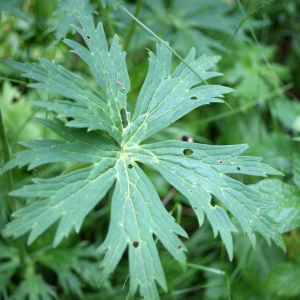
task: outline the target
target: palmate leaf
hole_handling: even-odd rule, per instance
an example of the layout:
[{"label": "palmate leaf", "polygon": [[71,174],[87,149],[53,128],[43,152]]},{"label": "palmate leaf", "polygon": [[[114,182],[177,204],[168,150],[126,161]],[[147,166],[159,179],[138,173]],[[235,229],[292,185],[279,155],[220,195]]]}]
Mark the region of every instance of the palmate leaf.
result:
[{"label": "palmate leaf", "polygon": [[300,166],[300,155],[295,153],[293,155],[293,165],[292,165],[294,185],[281,181],[277,179],[266,179],[261,181],[255,185],[252,186],[253,188],[267,197],[272,199],[274,204],[276,205],[276,209],[269,212],[269,216],[270,216],[275,220],[281,223],[280,227],[278,229],[279,232],[284,233],[292,230],[300,226],[300,192],[299,188]]},{"label": "palmate leaf", "polygon": [[[226,246],[230,258],[232,258],[233,249],[231,232],[236,230],[227,213],[225,206],[240,222],[243,230],[255,245],[255,232],[261,233],[269,243],[272,239],[279,247],[286,248],[276,228],[278,224],[267,216],[267,211],[273,207],[272,202],[261,197],[259,193],[226,175],[230,173],[236,173],[263,176],[281,173],[264,164],[258,158],[238,156],[246,149],[247,145],[215,146],[175,141],[169,141],[153,144],[140,144],[151,136],[171,124],[196,107],[213,102],[222,102],[221,97],[232,89],[219,86],[201,85],[197,76],[182,63],[171,74],[171,54],[167,48],[158,44],[156,55],[150,52],[150,65],[148,74],[137,101],[132,119],[126,109],[126,93],[131,90],[124,55],[114,36],[109,50],[101,23],[95,29],[92,19],[77,1],[77,17],[81,27],[74,27],[82,36],[89,49],[73,41],[65,41],[87,63],[99,84],[98,91],[87,91],[82,80],[67,70],[43,59],[43,65],[6,62],[26,73],[22,75],[38,81],[30,86],[52,92],[69,99],[52,102],[37,102],[33,103],[58,113],[58,117],[72,117],[66,124],[58,119],[39,121],[64,139],[22,142],[29,149],[16,154],[15,158],[5,165],[2,172],[17,166],[29,165],[29,169],[48,163],[67,160],[84,163],[85,167],[51,179],[34,179],[34,184],[11,192],[14,196],[36,198],[40,200],[14,213],[15,220],[8,224],[4,231],[4,235],[18,237],[30,231],[28,242],[32,242],[55,222],[59,221],[54,241],[55,246],[74,228],[78,232],[85,217],[114,184],[109,230],[105,240],[98,250],[104,257],[101,263],[101,282],[108,278],[120,260],[126,248],[128,248],[130,271],[130,295],[134,294],[138,288],[144,299],[159,299],[156,282],[166,291],[167,286],[154,238],[158,238],[171,255],[185,268],[185,246],[178,236],[187,237],[186,233],[166,210],[150,180],[138,164],[146,164],[159,172],[188,199],[201,225],[206,215],[212,225],[215,236],[219,232]],[[220,74],[208,71],[218,59],[203,56],[197,59],[193,49],[185,60],[202,78],[207,79]],[[211,204],[212,195],[221,201],[224,206]]]},{"label": "palmate leaf", "polygon": [[276,205],[276,209],[269,212],[269,216],[271,216],[276,221],[281,223],[281,225],[278,229],[279,232],[284,233],[299,227],[300,225],[300,192],[299,188],[295,186],[281,181],[277,179],[265,179],[256,184],[253,188],[267,197],[272,198],[275,205]]},{"label": "palmate leaf", "polygon": [[67,249],[53,249],[44,253],[39,256],[39,263],[56,273],[59,282],[65,294],[71,294],[79,296],[81,300],[84,299],[82,288],[84,285],[83,281],[96,288],[98,285],[98,280],[101,271],[95,263],[91,260],[96,258],[100,255],[96,255],[95,246],[88,246],[86,242],[81,242],[74,247]]},{"label": "palmate leaf", "polygon": [[[215,53],[214,48],[225,52],[229,45],[229,41],[234,34],[242,18],[239,12],[234,11],[238,6],[232,5],[225,1],[213,0],[208,1],[190,0],[189,1],[175,0],[168,2],[161,0],[154,0],[145,2],[146,7],[141,13],[146,24],[155,32],[159,32],[162,34],[161,38],[168,40],[179,53],[186,53],[191,47],[195,47],[198,53]],[[237,33],[234,40],[245,41],[249,38],[245,35],[245,28],[247,31],[247,24],[244,24]],[[250,20],[252,29],[264,25],[262,21],[256,20]],[[148,42],[141,32],[136,38],[139,44]]]},{"label": "palmate leaf", "polygon": [[58,299],[56,292],[54,287],[45,282],[42,276],[35,273],[34,266],[32,263],[29,263],[26,269],[24,274],[24,278],[18,286],[14,293],[8,298],[14,300],[37,299],[46,300]]}]

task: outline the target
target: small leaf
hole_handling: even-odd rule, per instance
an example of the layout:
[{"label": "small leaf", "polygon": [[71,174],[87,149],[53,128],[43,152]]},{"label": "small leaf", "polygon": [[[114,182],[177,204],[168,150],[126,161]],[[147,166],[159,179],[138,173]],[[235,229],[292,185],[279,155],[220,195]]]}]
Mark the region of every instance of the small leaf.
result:
[{"label": "small leaf", "polygon": [[277,179],[268,179],[260,181],[258,184],[251,186],[260,193],[266,198],[273,200],[274,205],[276,205],[276,209],[271,210],[268,214],[269,216],[281,224],[277,231],[284,233],[296,228],[300,226],[300,192],[299,188],[290,184],[281,181]]},{"label": "small leaf", "polygon": [[15,16],[21,19],[23,19],[29,22],[32,22],[33,20],[32,16],[20,9],[20,6],[17,0],[12,0],[8,1],[4,0],[0,0],[0,11],[2,12],[6,12]]},{"label": "small leaf", "polygon": [[268,164],[284,173],[286,175],[291,175],[292,167],[292,158],[291,154],[299,152],[297,145],[289,135],[282,133],[275,132],[261,143],[257,144],[251,149],[252,153],[256,154],[260,153],[264,157],[264,161]]},{"label": "small leaf", "polygon": [[53,286],[51,286],[44,281],[42,276],[35,274],[34,267],[32,264],[28,264],[27,268],[25,272],[24,279],[18,286],[16,290],[10,298],[10,299],[14,300],[27,299],[40,299],[45,300],[58,299],[57,295]]},{"label": "small leaf", "polygon": [[[76,16],[75,16],[77,9],[76,5],[74,5],[74,0],[66,0],[60,4],[58,8],[53,13],[53,15],[57,15],[62,14],[61,18],[56,23],[53,29],[55,31],[56,41],[51,45],[53,46],[63,38],[65,38],[68,32],[71,28],[70,29],[70,24],[75,24],[76,22]],[[93,8],[90,4],[90,0],[82,0],[81,3],[82,9],[86,10],[87,14],[89,14],[93,12],[95,12]]]},{"label": "small leaf", "polygon": [[39,263],[56,273],[59,282],[62,287],[65,294],[75,294],[83,298],[83,294],[81,286],[83,285],[81,280],[83,279],[95,288],[98,286],[98,279],[100,275],[100,271],[97,264],[88,258],[92,259],[96,258],[95,252],[95,248],[87,245],[83,242],[70,249],[53,249],[39,255]]},{"label": "small leaf", "polygon": [[300,155],[298,153],[294,153],[293,156],[293,169],[292,167],[293,173],[293,180],[295,184],[299,189],[300,187]]},{"label": "small leaf", "polygon": [[[160,32],[160,28],[164,28],[161,38],[169,41],[172,46],[181,53],[187,53],[191,47],[196,47],[197,52],[210,54],[215,52],[215,49],[226,52],[226,48],[238,25],[240,17],[232,8],[233,6],[224,1],[213,0],[207,1],[189,0],[188,5],[186,1],[178,0],[173,0],[172,5],[168,5],[165,1],[161,0],[145,1],[145,9],[146,24],[151,24],[151,27],[154,32]],[[245,32],[246,24],[239,31],[234,40],[243,41],[247,39]],[[262,22],[257,20],[251,20],[251,24],[252,28],[261,26]],[[144,42],[148,42],[141,33],[138,37],[139,43]],[[215,33],[212,35],[207,33]],[[211,20],[217,20],[214,22]]]},{"label": "small leaf", "polygon": [[265,282],[265,286],[274,293],[280,296],[291,297],[296,296],[300,294],[300,287],[299,282],[300,274],[300,270],[299,266],[291,262],[284,262],[275,266],[270,272]]}]

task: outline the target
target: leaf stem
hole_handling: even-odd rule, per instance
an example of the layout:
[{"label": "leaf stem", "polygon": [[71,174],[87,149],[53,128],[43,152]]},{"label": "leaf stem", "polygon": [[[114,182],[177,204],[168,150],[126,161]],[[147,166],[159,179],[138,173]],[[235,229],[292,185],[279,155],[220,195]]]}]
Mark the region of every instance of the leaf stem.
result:
[{"label": "leaf stem", "polygon": [[191,263],[187,263],[187,265],[188,267],[196,269],[201,270],[215,274],[225,276],[226,280],[226,282],[228,293],[228,300],[231,300],[230,283],[229,277],[228,276],[226,272],[218,269],[207,267],[196,264]]},{"label": "leaf stem", "polygon": [[[232,42],[240,28],[242,27],[245,21],[254,15],[260,10],[264,8],[264,7],[268,5],[272,2],[274,2],[274,0],[270,0],[266,3],[256,9],[250,13],[251,14],[246,15],[243,9],[241,2],[238,0],[237,2],[239,6],[239,7],[242,12],[244,16],[242,20],[241,20],[232,37],[227,48],[226,53],[228,53],[228,51],[232,43]],[[252,31],[252,27],[250,25],[250,31]]]},{"label": "leaf stem", "polygon": [[[0,109],[0,140],[3,157],[4,164],[6,163],[10,160],[10,156],[8,142],[1,111]],[[17,241],[18,248],[19,252],[20,266],[22,275],[25,268],[25,259],[26,255],[25,246],[23,238],[19,238]],[[3,174],[7,189],[7,193],[8,193],[14,189],[12,171],[8,170]],[[17,210],[18,208],[18,204],[15,197],[8,195],[8,197],[11,207],[11,211],[13,212]]]},{"label": "leaf stem", "polygon": [[[0,139],[4,164],[6,164],[10,159],[9,149],[8,144],[7,137],[4,126],[1,110],[0,111]],[[13,181],[12,172],[13,171],[9,170],[4,173],[4,179],[6,183],[7,191],[8,193],[13,190]],[[18,209],[18,205],[16,200],[15,197],[9,196],[8,196],[10,200],[11,208],[12,211],[16,211]]]},{"label": "leaf stem", "polygon": [[168,49],[184,64],[198,77],[201,81],[207,85],[209,84],[191,67],[175,50],[173,50],[168,44],[168,43],[163,40],[158,36],[151,30],[127,10],[117,2],[114,0],[113,0],[119,8],[120,8],[132,18],[141,26],[152,35],[161,43]]},{"label": "leaf stem", "polygon": [[[126,50],[130,42],[132,37],[135,30],[135,23],[133,19],[130,25],[129,29],[124,40],[124,44],[123,45],[124,50]],[[138,0],[136,6],[135,10],[134,15],[136,18],[138,17],[139,13],[143,0]]]},{"label": "leaf stem", "polygon": [[165,207],[171,199],[172,199],[177,190],[175,187],[172,187],[168,194],[167,195],[163,200],[162,202]]}]

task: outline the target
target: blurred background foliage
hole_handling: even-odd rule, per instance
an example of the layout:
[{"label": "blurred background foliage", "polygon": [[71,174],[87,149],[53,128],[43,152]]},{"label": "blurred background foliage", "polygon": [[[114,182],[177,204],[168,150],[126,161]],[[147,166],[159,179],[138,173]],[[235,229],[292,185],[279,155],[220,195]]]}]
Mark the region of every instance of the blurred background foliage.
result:
[{"label": "blurred background foliage", "polygon": [[[272,198],[279,208],[271,213],[272,217],[282,223],[281,229],[288,249],[286,254],[258,237],[258,243],[255,251],[246,236],[235,234],[234,250],[236,258],[230,263],[219,237],[214,238],[208,222],[199,228],[197,220],[184,197],[175,191],[162,177],[152,170],[146,169],[162,199],[171,198],[166,207],[191,236],[186,242],[189,267],[185,275],[158,241],[159,249],[168,283],[168,293],[161,292],[162,299],[285,299],[300,299],[300,164],[299,151],[300,129],[300,79],[299,75],[300,49],[300,0],[275,1],[247,0],[154,0],[148,1],[132,0],[119,2],[154,32],[169,43],[184,58],[194,46],[198,55],[220,55],[220,62],[216,71],[225,74],[208,83],[225,85],[236,89],[224,99],[230,106],[218,104],[198,108],[153,138],[158,141],[168,139],[180,139],[184,136],[192,137],[195,142],[217,144],[232,144],[245,143],[249,145],[246,155],[260,156],[267,163],[284,173],[286,177],[265,179],[246,177],[238,178]],[[104,239],[108,228],[110,209],[109,194],[86,219],[79,234],[71,234],[59,247],[52,249],[52,242],[55,226],[27,248],[26,269],[22,275],[19,270],[18,242],[0,237],[0,295],[4,299],[125,299],[128,291],[128,275],[127,252],[111,278],[98,290],[97,285],[99,258],[95,250]],[[90,88],[97,88],[96,83],[82,61],[71,52],[61,40],[66,37],[82,42],[69,25],[75,21],[72,1],[0,0],[1,21],[0,40],[0,58],[26,62],[38,62],[40,56],[56,62],[88,80]],[[17,141],[57,137],[33,120],[38,117],[52,116],[43,110],[34,108],[29,102],[36,100],[51,101],[55,96],[26,88],[26,82],[16,71],[1,62],[0,67],[0,105],[12,154],[23,149]],[[155,52],[155,39],[117,7],[112,0],[83,0],[84,4],[94,13],[95,23],[103,21],[108,40],[116,33],[127,54],[127,62],[132,90],[128,95],[129,109],[133,110],[138,94],[147,72],[148,64],[148,49]],[[24,168],[13,171],[15,188],[29,183],[32,177],[46,178],[60,174],[70,165],[65,163],[40,166],[31,173]],[[4,180],[0,179],[0,231],[10,219],[10,210]],[[178,60],[173,58],[174,65],[178,64]],[[19,207],[25,203],[20,199]]]}]

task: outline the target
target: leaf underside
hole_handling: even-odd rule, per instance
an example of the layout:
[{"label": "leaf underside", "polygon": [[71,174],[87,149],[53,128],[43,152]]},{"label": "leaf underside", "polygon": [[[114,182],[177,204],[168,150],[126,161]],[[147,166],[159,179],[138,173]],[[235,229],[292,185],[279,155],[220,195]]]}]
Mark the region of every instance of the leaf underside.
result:
[{"label": "leaf underside", "polygon": [[[103,244],[97,250],[105,255],[101,264],[102,271],[100,281],[104,282],[114,270],[124,252],[128,247],[130,270],[130,294],[134,294],[138,288],[144,299],[159,299],[155,281],[166,291],[167,286],[154,239],[157,238],[185,270],[185,246],[178,236],[188,238],[186,233],[165,209],[153,185],[139,164],[148,165],[159,172],[188,199],[201,225],[206,215],[211,224],[215,236],[219,233],[226,247],[229,257],[233,257],[232,232],[237,231],[228,215],[227,210],[236,218],[254,246],[256,242],[255,232],[261,233],[270,244],[271,240],[285,250],[284,242],[276,229],[278,224],[267,215],[268,210],[275,208],[271,201],[262,197],[259,193],[227,175],[235,173],[267,177],[267,174],[281,175],[278,171],[260,162],[259,158],[239,155],[246,149],[247,145],[215,146],[175,141],[168,141],[151,144],[141,143],[197,107],[214,102],[222,102],[221,97],[232,90],[223,86],[200,85],[198,77],[182,63],[171,74],[171,53],[165,46],[157,45],[157,54],[149,52],[149,71],[138,98],[132,118],[126,107],[126,98],[130,85],[125,59],[125,53],[121,51],[117,35],[113,39],[109,50],[101,22],[95,29],[91,16],[77,4],[77,18],[81,27],[74,26],[86,43],[87,48],[71,40],[65,41],[87,64],[99,85],[96,91],[86,90],[83,80],[64,68],[41,58],[42,65],[11,62],[6,63],[24,72],[23,76],[37,80],[29,86],[60,95],[62,99],[51,102],[33,102],[38,105],[56,113],[57,117],[69,117],[73,119],[66,123],[58,119],[51,120],[39,119],[41,123],[59,135],[64,140],[47,140],[21,142],[29,149],[19,153],[2,169],[2,173],[17,166],[29,165],[29,169],[48,163],[67,160],[78,163],[86,163],[85,167],[51,179],[34,179],[34,184],[12,191],[11,195],[42,199],[14,213],[15,220],[8,224],[3,233],[7,236],[18,237],[30,231],[28,242],[32,242],[53,224],[59,221],[54,241],[55,247],[74,228],[78,232],[85,217],[114,185],[109,231]],[[205,80],[220,75],[209,71],[219,59],[202,56],[195,60],[195,51],[191,50],[185,61]],[[212,194],[220,201],[220,205],[211,205]],[[125,110],[126,126],[121,112]]]}]

